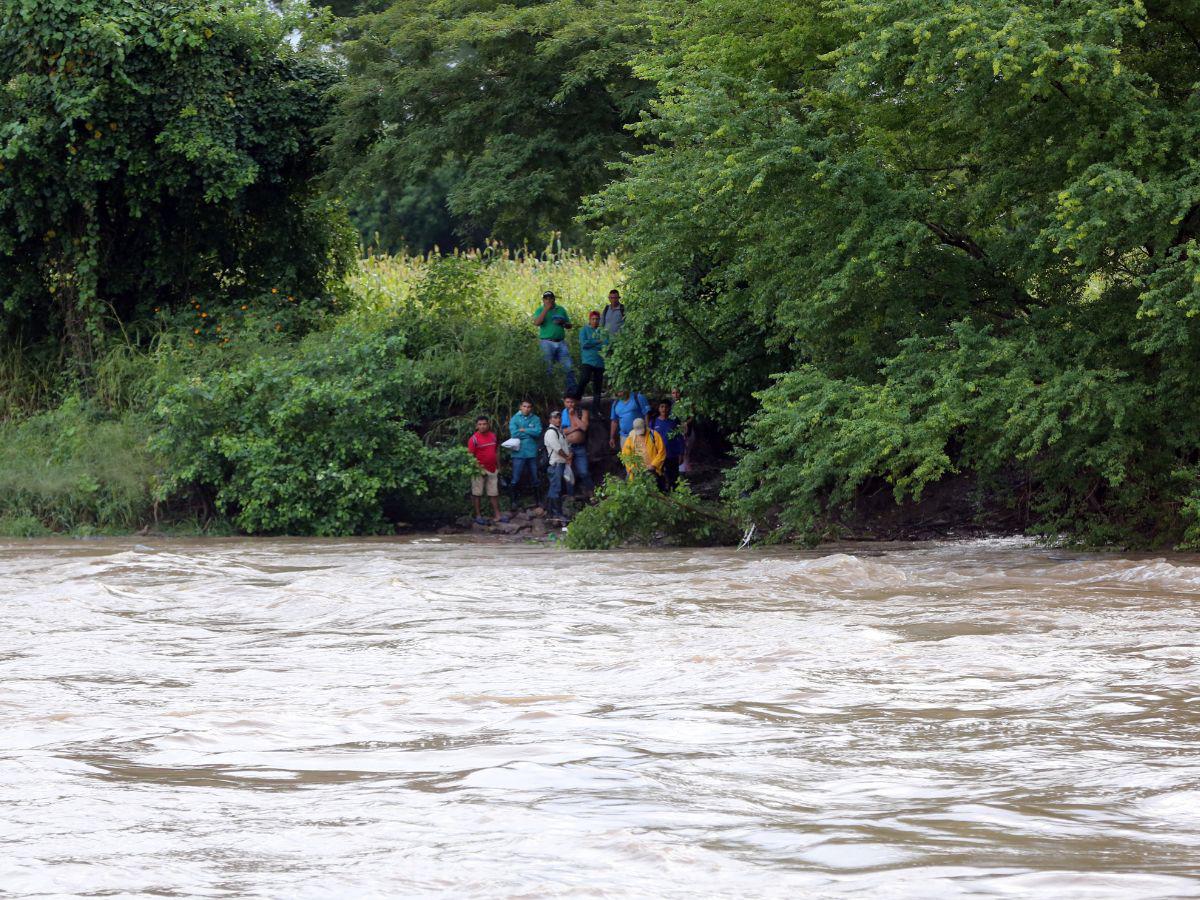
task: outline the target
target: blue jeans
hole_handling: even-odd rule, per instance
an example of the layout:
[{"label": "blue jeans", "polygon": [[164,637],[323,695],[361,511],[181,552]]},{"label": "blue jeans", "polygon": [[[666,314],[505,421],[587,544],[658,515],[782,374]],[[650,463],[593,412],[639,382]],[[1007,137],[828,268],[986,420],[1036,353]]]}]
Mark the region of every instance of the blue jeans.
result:
[{"label": "blue jeans", "polygon": [[586,493],[591,491],[593,485],[589,470],[589,462],[585,445],[572,445],[572,467],[575,474],[575,482],[570,487],[569,494],[574,497],[577,488]]},{"label": "blue jeans", "polygon": [[539,482],[538,466],[536,457],[526,458],[514,457],[512,460],[512,473],[511,486],[514,493],[521,482],[523,473],[528,471],[531,483],[535,488]]},{"label": "blue jeans", "polygon": [[565,374],[567,392],[572,394],[576,391],[577,385],[570,354],[565,340],[561,341],[552,341],[542,339],[540,343],[542,354],[545,361],[548,375],[554,377],[554,366],[557,362],[562,365]]},{"label": "blue jeans", "polygon": [[566,467],[564,463],[552,464],[548,467],[549,487],[547,497],[553,509],[555,503],[561,499],[562,493],[562,487],[564,471]]}]

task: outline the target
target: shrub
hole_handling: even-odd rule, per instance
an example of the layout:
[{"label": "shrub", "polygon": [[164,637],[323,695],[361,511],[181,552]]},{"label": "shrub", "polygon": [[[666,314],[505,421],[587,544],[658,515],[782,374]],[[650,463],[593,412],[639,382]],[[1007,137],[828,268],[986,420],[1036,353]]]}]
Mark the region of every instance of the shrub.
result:
[{"label": "shrub", "polygon": [[632,479],[610,476],[597,491],[597,503],[580,511],[571,523],[563,543],[568,549],[581,550],[611,549],[627,543],[649,544],[659,542],[668,544],[697,545],[731,543],[738,537],[734,521],[723,508],[703,503],[682,480],[670,494],[661,493],[652,477],[644,474]]},{"label": "shrub", "polygon": [[152,443],[167,459],[167,474],[160,487],[160,497],[191,490],[205,491],[238,528],[248,532],[329,535],[377,533],[387,530],[385,506],[402,512],[427,494],[446,490],[445,485],[465,481],[469,470],[464,449],[435,450],[426,446],[412,428],[428,385],[417,364],[406,357],[407,337],[392,323],[375,324],[361,320],[311,335],[297,344],[268,347],[229,369],[187,380],[168,388],[156,411],[161,428]]},{"label": "shrub", "polygon": [[15,516],[0,516],[0,535],[22,538],[31,538],[47,536],[53,533],[37,517],[30,515],[17,515]]},{"label": "shrub", "polygon": [[772,386],[756,395],[763,405],[740,437],[740,457],[725,486],[725,494],[749,517],[781,526],[777,537],[800,536],[811,540],[825,535],[866,484],[880,480],[892,486],[896,501],[920,498],[924,489],[950,473],[971,472],[983,486],[1013,481],[1025,486],[1025,495],[1009,499],[1025,504],[1036,522],[1035,531],[1051,538],[1065,533],[1084,544],[1172,543],[1180,538],[1180,520],[1173,497],[1195,487],[1195,474],[1180,470],[1176,462],[1195,439],[1195,420],[1182,405],[1171,418],[1163,415],[1141,379],[1133,377],[1137,363],[1114,336],[1120,320],[1096,303],[1085,328],[1066,329],[1048,312],[1001,337],[963,321],[936,339],[915,337],[902,342],[899,355],[882,365],[879,382],[832,378],[813,365],[779,376]]},{"label": "shrub", "polygon": [[521,397],[528,396],[546,403],[554,400],[557,390],[546,374],[530,318],[523,306],[501,300],[483,262],[462,257],[446,257],[433,259],[413,285],[407,299],[390,310],[391,321],[408,336],[410,355],[417,360],[426,384],[423,397],[429,435],[435,439],[464,437],[471,430],[476,414],[488,414],[498,422],[506,420]]}]

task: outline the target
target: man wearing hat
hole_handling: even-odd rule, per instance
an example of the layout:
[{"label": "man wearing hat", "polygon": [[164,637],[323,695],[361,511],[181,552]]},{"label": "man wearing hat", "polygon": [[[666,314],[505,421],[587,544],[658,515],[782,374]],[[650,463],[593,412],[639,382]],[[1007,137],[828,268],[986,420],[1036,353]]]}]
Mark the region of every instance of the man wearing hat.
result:
[{"label": "man wearing hat", "polygon": [[569,350],[566,343],[566,330],[572,327],[569,316],[565,309],[557,305],[554,293],[548,290],[543,294],[541,306],[536,310],[533,321],[538,327],[538,336],[543,357],[546,363],[548,375],[553,377],[555,364],[560,363],[565,373],[567,393],[574,394],[577,386]]},{"label": "man wearing hat", "polygon": [[655,477],[661,488],[663,484],[663,470],[666,459],[666,448],[662,439],[655,431],[647,429],[645,418],[634,419],[631,430],[622,447],[622,456],[626,466],[628,477],[632,479],[637,472],[643,469],[649,470]]}]

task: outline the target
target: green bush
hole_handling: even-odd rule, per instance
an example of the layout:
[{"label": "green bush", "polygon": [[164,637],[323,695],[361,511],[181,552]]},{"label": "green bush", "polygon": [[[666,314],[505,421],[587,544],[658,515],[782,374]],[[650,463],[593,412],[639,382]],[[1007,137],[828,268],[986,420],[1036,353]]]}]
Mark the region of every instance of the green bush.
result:
[{"label": "green bush", "polygon": [[61,353],[54,353],[52,346],[29,348],[15,341],[0,343],[0,423],[44,410],[48,407],[57,380],[56,373],[62,369]]},{"label": "green bush", "polygon": [[338,535],[385,531],[393,521],[430,524],[459,513],[470,470],[461,444],[479,411],[504,421],[521,395],[543,402],[553,395],[525,312],[498,297],[480,261],[450,258],[431,263],[400,300],[384,303],[346,294],[344,305],[270,293],[238,304],[194,304],[185,311],[169,311],[133,327],[123,340],[109,338],[93,364],[86,403],[70,395],[62,407],[30,417],[29,405],[50,406],[74,384],[47,344],[35,352],[11,347],[0,363],[10,376],[1,432],[0,514],[9,533],[90,529],[133,530],[147,523],[193,531],[229,526],[245,532]]},{"label": "green bush", "polygon": [[26,538],[31,538],[47,536],[54,533],[41,522],[36,516],[27,515],[0,516],[0,535],[11,537]]},{"label": "green bush", "polygon": [[148,426],[143,418],[129,413],[116,418],[77,397],[69,397],[59,408],[0,426],[0,532],[28,536],[48,531],[132,531],[151,519],[154,511],[153,485],[158,465],[146,445]]},{"label": "green bush", "polygon": [[563,545],[572,550],[591,550],[610,549],[629,543],[648,545],[654,543],[693,545],[731,543],[737,539],[737,528],[725,509],[701,502],[685,482],[680,481],[670,494],[661,493],[652,477],[643,474],[631,479],[609,476],[597,491],[597,503],[581,510],[570,524]]},{"label": "green bush", "polygon": [[167,460],[167,473],[158,492],[163,498],[191,490],[206,492],[239,529],[254,533],[330,535],[377,533],[388,530],[385,505],[402,512],[427,494],[444,490],[444,484],[464,481],[469,471],[465,449],[436,450],[426,446],[414,429],[428,384],[416,363],[406,357],[407,337],[393,322],[375,323],[360,319],[310,336],[296,344],[262,347],[258,354],[226,369],[183,381],[167,389],[155,412],[160,428],[152,444]]}]

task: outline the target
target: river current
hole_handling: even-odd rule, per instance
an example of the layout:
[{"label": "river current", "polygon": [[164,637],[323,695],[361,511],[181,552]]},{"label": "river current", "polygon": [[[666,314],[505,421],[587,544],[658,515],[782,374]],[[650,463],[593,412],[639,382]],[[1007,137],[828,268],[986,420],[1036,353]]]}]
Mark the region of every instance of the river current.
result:
[{"label": "river current", "polygon": [[538,546],[472,544],[443,537],[385,541],[142,540],[0,543],[0,896],[391,897],[1151,897],[1200,896],[1200,560],[1078,555],[1004,541],[827,550],[683,550],[573,554]]}]

